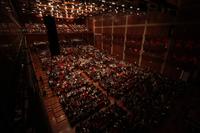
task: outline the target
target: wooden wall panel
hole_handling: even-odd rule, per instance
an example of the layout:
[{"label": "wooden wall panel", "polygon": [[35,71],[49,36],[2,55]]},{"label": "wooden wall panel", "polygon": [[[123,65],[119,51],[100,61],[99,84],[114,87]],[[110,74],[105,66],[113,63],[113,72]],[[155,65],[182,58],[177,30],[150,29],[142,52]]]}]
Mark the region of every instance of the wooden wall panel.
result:
[{"label": "wooden wall panel", "polygon": [[147,17],[148,23],[171,23],[175,22],[175,15],[173,18],[173,16],[166,13],[163,13],[155,11],[153,12],[154,11],[150,12],[149,12]]},{"label": "wooden wall panel", "polygon": [[110,54],[111,52],[111,35],[105,35],[103,39],[103,48],[106,52]]},{"label": "wooden wall panel", "polygon": [[114,25],[125,25],[125,16],[115,16],[114,19]]},{"label": "wooden wall panel", "polygon": [[102,36],[100,35],[96,35],[95,38],[95,44],[96,48],[101,49]]},{"label": "wooden wall panel", "polygon": [[104,28],[103,31],[103,48],[106,52],[110,54],[111,52],[111,40],[112,42],[111,38],[112,34],[111,35],[112,29],[110,28]]},{"label": "wooden wall panel", "polygon": [[114,34],[121,35],[123,35],[125,31],[125,27],[121,27],[123,28],[114,28]]},{"label": "wooden wall panel", "polygon": [[[125,52],[125,61],[134,63],[138,63],[139,59],[142,42],[143,35],[145,27],[145,20],[147,20],[147,27],[144,44],[142,58],[141,67],[148,67],[156,72],[160,72],[164,61],[164,56],[167,52],[168,45],[170,41],[169,34],[171,24],[175,27],[173,39],[177,40],[178,39],[183,39],[189,41],[194,38],[199,39],[200,31],[199,25],[189,24],[182,24],[176,25],[174,17],[167,14],[163,12],[158,12],[150,11],[146,16],[142,16],[133,14],[128,16],[128,22],[127,37],[126,35],[127,40],[125,43],[126,47]],[[113,54],[117,59],[122,60],[123,56],[124,45],[125,31],[125,21],[126,15],[122,16],[113,16],[114,29],[113,30]],[[103,41],[103,49],[108,52],[110,50],[112,42],[109,38],[112,38],[112,17],[104,16],[103,19],[103,39],[98,39],[95,41]],[[171,65],[171,62],[167,62],[164,70],[164,74],[168,76],[173,77],[173,73],[179,76],[180,72],[175,70],[177,66],[175,64]],[[102,25],[102,17],[96,17],[97,22],[95,23],[101,27]],[[101,33],[101,29],[96,29],[96,33]],[[98,42],[98,48],[101,49],[101,42]],[[170,54],[167,59],[171,60]],[[174,54],[173,51],[169,53]],[[173,78],[178,78],[177,76]],[[188,23],[189,21],[185,21]],[[173,46],[174,44],[170,44]]]},{"label": "wooden wall panel", "polygon": [[129,25],[136,24],[144,24],[145,22],[145,16],[131,15],[129,16],[128,17],[128,23]]},{"label": "wooden wall panel", "polygon": [[95,33],[102,33],[102,29],[100,28],[95,28]]},{"label": "wooden wall panel", "polygon": [[180,25],[175,27],[174,34],[175,38],[180,39],[199,39],[200,37],[200,25],[196,24],[190,25],[184,24],[186,25]]},{"label": "wooden wall panel", "polygon": [[127,36],[127,40],[126,45],[125,56],[126,54],[125,59],[128,60],[130,62],[132,62],[138,64],[139,58],[139,54],[141,47],[142,39],[142,35],[138,36],[130,34],[128,35]]},{"label": "wooden wall panel", "polygon": [[144,28],[145,27],[129,27],[127,31],[128,36],[132,36],[134,38],[142,37],[143,36]]},{"label": "wooden wall panel", "polygon": [[112,17],[111,16],[107,16],[105,17],[104,17],[103,21],[103,25],[106,26],[111,26],[112,24]]},{"label": "wooden wall panel", "polygon": [[93,18],[90,17],[89,19],[88,17],[87,24],[88,27],[87,27],[90,32],[92,32],[94,30],[93,27],[94,29],[93,24]]},{"label": "wooden wall panel", "polygon": [[169,30],[170,26],[149,26],[148,28],[147,26],[146,37],[147,38],[165,38],[169,36]]},{"label": "wooden wall panel", "polygon": [[112,33],[112,29],[110,28],[103,28],[103,34],[111,34]]},{"label": "wooden wall panel", "polygon": [[122,34],[114,34],[113,37],[113,44],[122,45],[123,45],[124,41],[124,35]]},{"label": "wooden wall panel", "polygon": [[95,22],[95,26],[97,27],[102,26],[102,19],[97,19]]},{"label": "wooden wall panel", "polygon": [[123,50],[123,45],[119,45],[115,44],[113,46],[113,55],[117,58],[115,59],[122,60],[123,58],[123,52],[122,48]]}]

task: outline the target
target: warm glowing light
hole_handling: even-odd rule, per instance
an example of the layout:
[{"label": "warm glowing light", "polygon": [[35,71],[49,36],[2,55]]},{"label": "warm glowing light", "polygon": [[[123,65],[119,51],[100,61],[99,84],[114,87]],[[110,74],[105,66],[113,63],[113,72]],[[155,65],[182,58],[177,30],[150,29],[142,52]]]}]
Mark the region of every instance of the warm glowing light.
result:
[{"label": "warm glowing light", "polygon": [[[92,16],[95,14],[97,14],[105,12],[110,12],[117,13],[120,11],[125,12],[126,9],[124,8],[128,5],[115,1],[109,2],[105,0],[98,0],[100,3],[101,1],[100,6],[96,6],[98,5],[94,2],[90,2],[86,1],[82,2],[74,0],[65,1],[63,2],[60,0],[47,0],[49,1],[45,3],[44,1],[40,2],[40,0],[36,0],[35,7],[33,11],[32,9],[32,13],[34,13],[38,16],[46,15],[49,13],[56,18],[66,19],[70,19],[77,18],[81,16]],[[129,9],[133,9],[133,5],[129,5]],[[140,10],[138,7],[137,10]],[[24,10],[23,7],[22,10]]]}]

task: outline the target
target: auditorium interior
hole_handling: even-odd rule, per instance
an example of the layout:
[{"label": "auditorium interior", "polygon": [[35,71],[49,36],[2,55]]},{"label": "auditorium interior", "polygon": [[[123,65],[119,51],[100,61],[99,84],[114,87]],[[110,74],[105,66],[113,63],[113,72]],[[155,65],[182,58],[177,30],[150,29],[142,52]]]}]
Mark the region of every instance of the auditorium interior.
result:
[{"label": "auditorium interior", "polygon": [[200,0],[0,0],[0,77],[1,81],[0,102],[0,132],[5,133],[200,133],[200,29],[200,13],[199,15],[200,4]]}]

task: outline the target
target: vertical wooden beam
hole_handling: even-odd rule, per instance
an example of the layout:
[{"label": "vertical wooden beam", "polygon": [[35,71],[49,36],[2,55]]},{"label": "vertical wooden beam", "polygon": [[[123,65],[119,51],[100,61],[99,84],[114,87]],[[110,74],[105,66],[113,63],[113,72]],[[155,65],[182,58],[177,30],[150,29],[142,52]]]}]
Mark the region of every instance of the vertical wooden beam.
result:
[{"label": "vertical wooden beam", "polygon": [[101,48],[103,51],[103,38],[104,40],[103,35],[103,16],[102,14],[101,21],[102,19],[101,28],[101,34],[102,32],[101,41]]},{"label": "vertical wooden beam", "polygon": [[144,50],[143,49],[146,35],[147,25],[147,18],[145,21],[145,25],[142,39],[141,47],[140,52],[139,61],[138,65],[141,66],[142,58],[142,57]]},{"label": "vertical wooden beam", "polygon": [[95,28],[95,21],[97,21],[93,18],[92,22],[93,24],[93,37],[94,41],[93,39],[94,43],[93,41],[95,47],[96,45],[96,44],[95,41],[96,43],[95,33],[96,35],[95,30],[96,26]]},{"label": "vertical wooden beam", "polygon": [[[86,21],[86,28],[89,29],[88,25],[89,21],[88,19],[90,18],[87,18]],[[88,32],[85,34],[87,34],[86,37],[86,42],[88,43],[89,42],[88,39],[89,41],[88,36]],[[83,34],[82,37],[83,39]],[[91,45],[91,44],[90,43],[90,45]]]},{"label": "vertical wooden beam", "polygon": [[170,49],[170,47],[172,44],[172,40],[170,39],[169,43],[167,45],[167,50],[164,55],[164,59],[161,67],[160,73],[163,74],[167,61]]},{"label": "vertical wooden beam", "polygon": [[88,25],[89,21],[88,19],[90,18],[87,18],[86,21],[86,28],[89,29]]},{"label": "vertical wooden beam", "polygon": [[167,50],[164,55],[164,60],[161,67],[160,73],[163,74],[167,61],[170,49],[174,42],[173,38],[172,38],[174,34],[174,28],[175,27],[171,26],[169,28],[169,37],[168,35],[169,39],[169,43],[167,45]]},{"label": "vertical wooden beam", "polygon": [[113,38],[114,30],[114,16],[112,16],[112,25],[111,38],[111,56],[113,53],[113,40],[114,36]]},{"label": "vertical wooden beam", "polygon": [[128,15],[126,15],[125,22],[125,27],[124,38],[123,51],[123,60],[125,60],[125,53],[126,49],[127,35],[127,31],[128,19]]}]

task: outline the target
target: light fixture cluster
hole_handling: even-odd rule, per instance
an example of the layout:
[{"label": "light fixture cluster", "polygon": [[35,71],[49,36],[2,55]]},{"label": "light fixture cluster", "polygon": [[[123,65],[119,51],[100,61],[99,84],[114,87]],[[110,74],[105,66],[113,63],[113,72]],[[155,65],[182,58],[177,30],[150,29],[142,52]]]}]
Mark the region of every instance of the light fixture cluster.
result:
[{"label": "light fixture cluster", "polygon": [[98,7],[97,4],[88,2],[82,2],[71,0],[73,1],[67,1],[63,2],[56,0],[58,1],[39,2],[41,1],[37,0],[33,10],[32,13],[36,14],[37,17],[42,17],[46,15],[51,15],[55,17],[55,18],[66,19],[74,19],[81,16],[86,16],[99,13],[102,9],[102,7]]},{"label": "light fixture cluster", "polygon": [[134,7],[133,3],[125,1],[125,2],[116,0],[118,1],[110,0],[109,1],[103,0],[70,0],[66,1],[60,0],[50,0],[43,2],[45,1],[40,0],[36,0],[33,10],[32,9],[32,14],[34,14],[38,17],[42,17],[50,14],[51,15],[58,19],[64,19],[71,20],[76,19],[80,17],[92,16],[96,15],[105,14],[111,14],[128,13],[132,14],[134,11],[138,11],[141,10],[135,7]]}]

